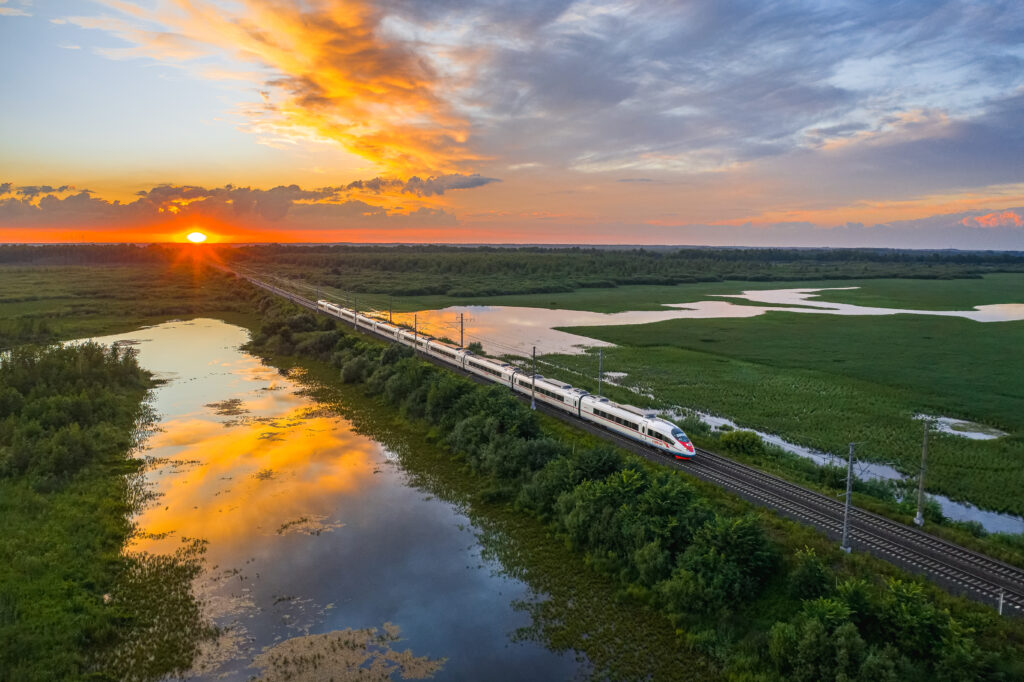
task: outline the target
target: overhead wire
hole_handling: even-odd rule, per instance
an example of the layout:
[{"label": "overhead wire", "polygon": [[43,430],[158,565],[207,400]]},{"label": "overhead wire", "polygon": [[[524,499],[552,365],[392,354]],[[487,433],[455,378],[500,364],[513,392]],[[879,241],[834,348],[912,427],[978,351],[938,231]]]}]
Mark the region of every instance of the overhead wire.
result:
[{"label": "overhead wire", "polygon": [[[516,346],[487,335],[462,331],[464,338],[479,342],[488,348],[503,351],[512,357],[503,358],[517,364],[529,364],[532,360],[521,346]],[[458,320],[447,321],[441,320],[429,326],[420,327],[419,331],[425,335],[438,337],[437,330],[454,331],[458,328]],[[537,358],[535,363],[582,378],[594,379],[583,372],[539,358]],[[855,460],[854,465],[857,477],[863,479],[868,471],[871,463]],[[283,278],[274,278],[291,285],[298,285],[305,289],[325,291],[326,287],[317,287],[302,281],[297,283]],[[362,314],[385,317],[390,311],[375,307],[358,310]],[[358,296],[345,296],[349,303],[354,300],[358,303]],[[397,314],[406,317],[416,313],[402,312]],[[403,323],[395,321],[391,323],[398,325]],[[840,456],[835,456],[834,460],[841,460]],[[373,298],[366,296],[365,300]],[[629,387],[623,387],[630,391]]]}]

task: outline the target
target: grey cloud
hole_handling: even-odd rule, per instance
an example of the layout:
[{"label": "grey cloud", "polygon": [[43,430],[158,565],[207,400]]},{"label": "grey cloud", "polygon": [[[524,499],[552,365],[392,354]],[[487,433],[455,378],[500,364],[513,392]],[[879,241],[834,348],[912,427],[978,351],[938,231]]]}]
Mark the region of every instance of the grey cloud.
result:
[{"label": "grey cloud", "polygon": [[[621,240],[621,234],[631,234],[631,244],[705,245],[760,247],[879,248],[987,250],[1024,251],[1024,228],[1013,226],[1012,221],[987,227],[962,225],[963,216],[989,213],[984,211],[965,214],[933,216],[916,220],[866,226],[860,223],[852,223],[830,228],[824,228],[805,222],[783,222],[766,225],[746,225],[730,226],[694,224],[654,227],[647,225],[609,224],[595,226],[590,235],[593,243],[613,243]],[[1016,214],[1024,216],[1024,209],[1007,209]]]},{"label": "grey cloud", "polygon": [[279,221],[286,217],[290,209],[299,201],[316,201],[332,198],[336,192],[332,189],[304,190],[296,185],[280,186],[265,190],[228,186],[210,189],[196,186],[161,185],[148,190],[138,192],[138,202],[149,206],[158,211],[180,202],[188,202],[187,210],[198,212],[222,212],[227,210],[236,215],[256,214],[268,221]]},{"label": "grey cloud", "polygon": [[881,136],[877,141],[851,145],[826,152],[794,154],[761,168],[764,177],[786,177],[805,195],[810,193],[823,199],[840,201],[850,197],[892,198],[958,190],[987,185],[1024,182],[1024,94],[990,101],[988,113],[968,121],[951,121],[940,125],[936,133],[905,140],[897,136]]},{"label": "grey cloud", "polygon": [[455,174],[450,174],[422,179],[413,175],[405,184],[402,191],[420,196],[442,195],[449,190],[476,188],[488,184],[500,181],[495,178],[484,177],[478,174],[467,175]]},{"label": "grey cloud", "polygon": [[496,178],[484,177],[478,174],[448,174],[423,178],[414,175],[407,181],[377,177],[371,180],[358,180],[336,190],[341,191],[363,190],[378,193],[389,191],[397,191],[422,196],[442,195],[449,190],[470,189],[501,181]]},{"label": "grey cloud", "polygon": [[947,109],[951,116],[971,117],[988,108],[994,96],[1024,85],[1021,57],[1014,52],[1024,25],[1024,8],[1012,2],[976,4],[958,0],[934,3],[764,3],[751,0],[700,0],[684,3],[642,2],[548,7],[544,2],[489,2],[484,9],[466,2],[415,3],[391,2],[388,9],[426,24],[456,21],[472,25],[473,56],[485,55],[484,65],[465,97],[474,106],[490,113],[477,122],[477,140],[484,153],[510,165],[535,162],[588,169],[645,168],[699,171],[740,161],[755,161],[814,149],[825,141],[844,138],[883,125],[885,116],[913,109]]},{"label": "grey cloud", "polygon": [[[344,226],[340,221],[382,225],[455,224],[455,216],[443,210],[423,208],[405,213],[346,197],[346,187],[329,187],[307,190],[296,185],[280,186],[265,190],[229,185],[218,188],[195,186],[161,185],[136,193],[137,198],[132,202],[109,201],[95,196],[88,189],[60,197],[69,188],[45,186],[13,188],[7,183],[0,186],[8,198],[0,198],[0,226],[22,227],[148,225],[175,220],[213,218],[229,223],[242,218],[285,227],[297,222],[308,228],[337,229]],[[420,180],[405,191],[422,196],[450,189],[478,186],[492,180],[471,176],[456,176],[448,179],[440,178]],[[366,181],[371,186],[376,186],[376,181]]]},{"label": "grey cloud", "polygon": [[73,189],[70,185],[66,185],[55,187],[48,185],[43,185],[39,186],[21,186],[14,188],[14,193],[28,199],[33,199],[38,196],[55,193],[63,193]]}]

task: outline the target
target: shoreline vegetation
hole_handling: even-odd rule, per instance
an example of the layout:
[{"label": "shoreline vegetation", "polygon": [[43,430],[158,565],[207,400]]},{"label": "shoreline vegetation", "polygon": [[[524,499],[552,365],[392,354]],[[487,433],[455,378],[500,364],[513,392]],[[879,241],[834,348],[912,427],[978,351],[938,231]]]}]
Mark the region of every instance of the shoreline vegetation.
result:
[{"label": "shoreline vegetation", "polygon": [[[247,298],[240,299],[226,276],[191,262],[122,263],[119,255],[106,264],[0,268],[0,348],[6,349],[0,364],[0,516],[3,528],[0,544],[0,680],[94,679],[99,680],[156,679],[189,669],[199,644],[217,634],[203,618],[191,584],[202,568],[203,541],[186,538],[170,556],[123,551],[134,529],[131,519],[135,511],[151,500],[142,476],[146,461],[133,455],[152,419],[145,397],[156,381],[139,365],[131,348],[93,344],[55,345],[62,340],[127,331],[179,317],[208,314],[251,325],[252,315]],[[134,260],[139,249],[124,247]]]},{"label": "shoreline vegetation", "polygon": [[267,357],[298,357],[332,366],[342,383],[363,387],[365,395],[397,410],[403,419],[424,425],[430,440],[452,451],[479,480],[481,502],[502,505],[537,518],[594,568],[614,581],[623,597],[656,609],[676,625],[679,645],[709,657],[724,676],[746,678],[903,680],[1008,678],[1024,675],[1024,631],[1018,623],[1000,618],[989,608],[952,597],[920,579],[912,579],[883,562],[862,555],[846,556],[825,538],[625,453],[545,424],[500,386],[481,386],[418,359],[407,349],[349,333],[331,320],[262,295],[259,305],[263,322],[249,349]]},{"label": "shoreline vegetation", "polygon": [[151,679],[188,668],[199,641],[213,634],[201,621],[191,585],[200,568],[201,542],[187,540],[174,555],[161,557],[122,551],[133,530],[130,517],[146,497],[140,474],[143,462],[132,455],[151,418],[144,400],[153,378],[139,366],[132,349],[88,343],[76,345],[16,348],[0,361],[0,516],[5,526],[0,541],[0,677],[6,680]]}]

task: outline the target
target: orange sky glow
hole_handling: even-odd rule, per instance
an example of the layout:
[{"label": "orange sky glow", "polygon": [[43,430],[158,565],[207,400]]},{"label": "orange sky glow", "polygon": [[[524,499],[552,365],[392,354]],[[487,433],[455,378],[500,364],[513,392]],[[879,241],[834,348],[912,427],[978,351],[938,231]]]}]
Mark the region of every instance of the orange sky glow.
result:
[{"label": "orange sky glow", "polygon": [[[701,0],[686,8],[642,3],[571,3],[563,8],[501,1],[477,7],[344,0],[106,1],[91,6],[60,1],[0,15],[1,51],[25,69],[3,76],[13,97],[0,127],[0,240],[11,242],[183,242],[193,229],[209,234],[209,243],[276,242],[413,242],[893,246],[1024,248],[1024,73],[994,67],[1008,58],[1006,41],[977,39],[994,26],[1024,28],[1024,10],[997,6],[945,19],[929,40],[905,39],[920,22],[934,20],[926,6],[895,20],[883,3],[865,8],[853,23],[842,6],[800,16],[766,7],[755,31],[740,8]],[[826,47],[816,37],[822,30],[833,37]],[[830,31],[835,25],[850,25],[849,34]]]}]

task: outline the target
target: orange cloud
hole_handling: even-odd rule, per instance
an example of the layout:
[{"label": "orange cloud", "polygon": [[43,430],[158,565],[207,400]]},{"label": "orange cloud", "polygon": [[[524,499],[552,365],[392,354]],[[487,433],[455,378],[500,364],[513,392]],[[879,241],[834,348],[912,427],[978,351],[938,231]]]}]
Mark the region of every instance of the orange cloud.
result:
[{"label": "orange cloud", "polygon": [[980,216],[966,217],[961,220],[961,224],[968,227],[1007,227],[1011,226],[1020,227],[1024,227],[1024,218],[1015,212],[1011,211],[1006,211],[1002,212],[993,212]]},{"label": "orange cloud", "polygon": [[362,234],[362,241],[380,241],[383,235],[397,228],[408,238],[422,228],[455,226],[455,216],[443,207],[441,200],[447,192],[478,188],[498,181],[478,175],[450,174],[421,178],[416,176],[404,181],[391,178],[352,181],[346,185],[308,189],[293,185],[262,189],[229,185],[211,188],[194,185],[162,185],[135,192],[133,201],[109,200],[86,190],[69,186],[0,184],[0,240],[26,242],[81,241],[181,241],[186,233],[198,230],[209,236],[211,242],[255,241],[314,241],[347,239],[346,234]]},{"label": "orange cloud", "polygon": [[[990,188],[985,192],[969,192],[947,195],[931,195],[902,200],[875,201],[861,200],[848,205],[786,210],[767,210],[757,215],[708,223],[715,225],[770,225],[778,223],[804,222],[824,226],[859,222],[865,224],[875,224],[918,219],[936,215],[944,215],[988,209],[1001,206],[1012,207],[1024,203],[1024,185],[1007,185]],[[1017,216],[1012,211],[1001,213],[991,213],[977,219],[1000,220],[1013,220],[1005,216]],[[966,218],[961,222],[966,226],[996,226],[1000,223],[989,224],[966,222],[976,218]],[[1001,225],[1012,225],[1021,223],[1005,222]]]},{"label": "orange cloud", "polygon": [[[315,0],[303,3],[284,3],[271,0],[244,0],[236,13],[223,7],[178,0],[152,10],[118,0],[106,0],[105,4],[125,17],[77,17],[68,19],[82,27],[106,30],[135,46],[107,53],[112,57],[146,56],[161,60],[186,63],[198,56],[222,56],[256,66],[264,75],[263,101],[241,106],[245,127],[273,145],[331,141],[374,163],[385,172],[406,177],[415,173],[453,172],[480,158],[468,150],[469,125],[444,98],[450,84],[425,58],[397,40],[387,40],[381,28],[382,12],[361,0]],[[238,70],[211,69],[209,64],[196,65],[198,75],[221,80],[227,72],[240,79]]]}]

